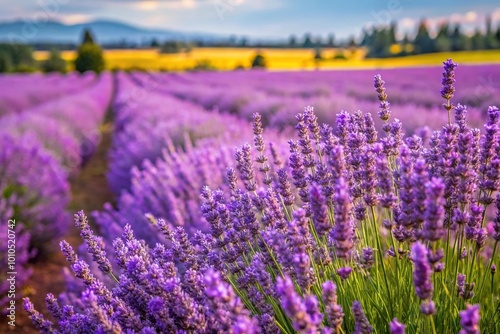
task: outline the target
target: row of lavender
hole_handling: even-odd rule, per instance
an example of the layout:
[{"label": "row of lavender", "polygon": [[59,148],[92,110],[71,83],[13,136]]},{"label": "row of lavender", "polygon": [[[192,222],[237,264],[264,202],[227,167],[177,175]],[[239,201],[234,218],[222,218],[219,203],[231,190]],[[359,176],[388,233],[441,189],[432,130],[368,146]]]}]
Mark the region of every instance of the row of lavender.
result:
[{"label": "row of lavender", "polygon": [[[264,123],[280,129],[293,124],[293,117],[299,105],[314,105],[316,114],[320,122],[333,123],[336,117],[330,110],[345,110],[351,112],[358,110],[373,110],[374,102],[373,94],[364,84],[378,72],[374,70],[355,71],[287,72],[269,72],[253,71],[230,73],[217,73],[205,72],[186,74],[155,74],[156,79],[166,82],[159,89],[164,92],[201,105],[207,110],[216,109],[225,112],[237,114],[250,121],[254,112],[261,113]],[[407,132],[412,133],[423,127],[427,126],[434,130],[439,129],[439,125],[446,121],[446,116],[439,112],[440,104],[434,93],[438,88],[439,81],[434,68],[415,68],[385,70],[379,71],[391,84],[390,88],[393,93],[392,103],[394,116],[402,121]],[[484,111],[488,105],[500,105],[500,71],[498,66],[463,66],[462,73],[458,73],[459,91],[458,99],[469,106],[471,126],[480,126],[486,117]],[[138,73],[134,76],[140,81],[147,80],[147,75]],[[382,123],[377,121],[377,128],[381,129]]]},{"label": "row of lavender", "polygon": [[[156,227],[151,224],[151,217],[163,217],[171,227],[183,226],[191,236],[198,231],[208,232],[209,228],[200,208],[203,199],[198,195],[204,186],[224,186],[226,175],[226,167],[231,163],[236,146],[252,139],[251,128],[247,122],[229,115],[210,113],[196,105],[162,94],[156,93],[154,87],[163,83],[155,82],[140,85],[129,76],[123,73],[117,73],[117,89],[114,102],[115,120],[115,129],[112,146],[109,153],[110,163],[108,178],[110,186],[117,196],[116,207],[106,202],[103,211],[93,213],[108,251],[112,251],[111,245],[114,239],[122,234],[126,225],[133,226],[139,237],[152,246],[157,242],[166,242],[165,238],[156,232]],[[66,292],[59,299],[64,303],[73,303],[80,305],[79,297],[85,286],[76,280],[69,272],[65,271],[67,286]],[[97,276],[110,287],[114,282],[110,276]],[[79,251],[81,259],[89,259],[84,245]],[[272,138],[279,139],[275,133],[269,133]],[[280,148],[274,147],[273,152],[277,155]],[[90,267],[98,271],[98,266],[94,265]]]},{"label": "row of lavender", "polygon": [[[69,305],[61,306],[51,294],[47,298],[48,307],[63,333],[124,332],[157,333],[161,332],[228,333],[367,333],[378,332],[405,333],[472,333],[500,331],[500,300],[497,247],[500,237],[500,112],[496,107],[487,107],[487,122],[482,131],[469,125],[467,108],[454,99],[456,64],[446,61],[440,94],[444,102],[442,129],[432,133],[427,145],[420,136],[405,136],[402,122],[393,118],[384,82],[375,76],[382,130],[378,133],[369,112],[337,113],[334,126],[319,124],[312,107],[296,116],[298,139],[289,141],[289,153],[283,154],[279,137],[263,135],[262,115],[253,114],[254,147],[245,144],[235,152],[234,159],[218,153],[225,149],[221,141],[199,141],[192,146],[183,140],[185,151],[179,151],[169,138],[160,154],[141,163],[129,161],[131,181],[123,183],[124,177],[115,179],[113,169],[109,179],[121,193],[119,208],[95,215],[103,230],[103,240],[94,235],[83,212],[74,217],[86,245],[87,257],[80,256],[64,241],[61,246],[74,273],[84,284],[84,293]],[[144,87],[140,88],[123,75],[119,83],[126,92],[117,104],[118,128],[117,137],[127,133],[126,139],[114,141],[113,161],[136,155],[143,149],[149,152],[156,142],[138,138],[154,135],[157,124],[165,121],[167,131],[175,128],[176,121],[166,117],[206,117],[204,111],[152,91],[162,89],[161,83],[135,77]],[[56,330],[55,325],[41,316],[26,298],[25,307],[42,333]],[[137,136],[126,128],[152,116],[148,127]],[[165,101],[179,108],[163,115],[155,110],[165,108]],[[240,122],[230,117],[214,114],[219,122]],[[196,190],[215,179],[215,185],[203,187],[200,199]],[[170,75],[178,82],[187,79]],[[106,253],[115,255],[112,263]]]},{"label": "row of lavender", "polygon": [[75,93],[79,90],[88,86],[95,80],[95,75],[88,73],[82,76],[75,74],[64,75],[58,74],[51,74],[47,75],[37,74],[25,74],[7,75],[0,77],[0,117],[9,114],[20,112],[53,99],[61,97],[68,94]]},{"label": "row of lavender", "polygon": [[232,159],[234,148],[245,141],[251,140],[251,129],[248,123],[230,115],[210,113],[196,105],[167,95],[155,92],[151,85],[163,85],[159,82],[140,85],[127,75],[118,73],[118,87],[114,106],[116,127],[110,154],[110,169],[108,175],[110,186],[119,198],[116,210],[107,203],[103,212],[96,212],[95,216],[102,232],[109,242],[121,233],[126,222],[133,225],[139,235],[151,243],[163,239],[154,233],[155,229],[146,218],[145,214],[166,218],[174,226],[184,226],[193,233],[198,229],[207,230],[207,223],[201,218],[199,193],[204,185],[218,186],[225,181],[225,167]]},{"label": "row of lavender", "polygon": [[[0,245],[1,281],[0,285],[1,305],[7,302],[9,285],[4,276],[8,272],[17,271],[16,282],[18,290],[31,274],[26,262],[36,255],[51,250],[54,240],[62,236],[67,229],[69,216],[65,210],[70,199],[69,178],[76,175],[84,161],[94,150],[100,138],[98,129],[103,119],[112,95],[112,76],[107,74],[99,77],[89,76],[77,79],[71,76],[66,79],[61,78],[57,80],[59,87],[64,87],[63,92],[43,95],[45,89],[40,87],[40,97],[37,101],[41,103],[26,109],[13,111],[0,118],[0,127],[2,131],[0,135],[0,236],[2,241]],[[13,247],[6,242],[9,234],[15,232],[16,250],[15,270],[7,270],[7,250]],[[57,82],[52,78],[34,77],[33,82],[44,85]],[[15,230],[8,232],[8,221],[15,222]],[[23,87],[17,86],[16,96],[23,96]],[[2,82],[11,82],[12,78],[0,78]],[[33,86],[28,85],[26,94],[33,90]],[[23,77],[19,81],[30,81]],[[48,91],[57,87],[49,87]]]}]

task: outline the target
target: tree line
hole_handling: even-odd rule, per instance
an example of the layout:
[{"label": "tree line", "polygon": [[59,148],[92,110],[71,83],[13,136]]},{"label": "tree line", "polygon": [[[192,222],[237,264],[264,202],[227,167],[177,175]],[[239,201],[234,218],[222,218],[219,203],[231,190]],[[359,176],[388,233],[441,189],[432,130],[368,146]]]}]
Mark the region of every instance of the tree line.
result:
[{"label": "tree line", "polygon": [[[55,72],[66,73],[68,68],[68,64],[66,60],[62,58],[60,51],[56,47],[51,50],[48,58],[43,61],[36,61],[33,56],[33,50],[32,46],[24,44],[6,43],[0,45],[0,73],[19,72],[34,72],[38,70],[46,73]],[[77,55],[73,62],[75,70],[81,73],[88,71],[92,71],[99,73],[104,70],[105,66],[103,52],[101,47],[95,42],[91,32],[85,29],[81,43],[77,50]]]},{"label": "tree line", "polygon": [[362,39],[359,44],[368,48],[368,52],[367,57],[378,58],[416,54],[422,54],[438,52],[500,49],[500,26],[495,29],[493,28],[491,17],[487,17],[485,24],[486,28],[483,32],[478,28],[471,34],[466,34],[460,24],[454,24],[447,22],[440,25],[435,36],[431,36],[430,30],[426,20],[422,20],[419,24],[415,36],[411,37],[407,34],[400,40],[396,40],[397,30],[397,24],[393,23],[386,27],[373,27],[372,29],[364,31]]}]

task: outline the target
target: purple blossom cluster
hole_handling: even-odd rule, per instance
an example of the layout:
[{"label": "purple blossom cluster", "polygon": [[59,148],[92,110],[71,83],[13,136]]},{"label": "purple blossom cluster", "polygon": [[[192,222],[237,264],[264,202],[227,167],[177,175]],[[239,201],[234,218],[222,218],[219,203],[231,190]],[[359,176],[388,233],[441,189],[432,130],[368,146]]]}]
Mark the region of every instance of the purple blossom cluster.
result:
[{"label": "purple blossom cluster", "polygon": [[[64,210],[69,201],[69,188],[66,178],[66,173],[52,156],[30,140],[13,138],[7,135],[0,135],[0,235],[1,239],[0,246],[0,296],[0,306],[4,306],[8,302],[7,293],[10,287],[7,272],[17,271],[16,282],[18,289],[26,282],[32,272],[28,267],[28,261],[39,251],[45,250],[52,239],[62,236],[66,230],[69,216]],[[8,235],[14,235],[16,244],[15,270],[8,270]],[[9,225],[10,221],[16,227],[9,231]]]},{"label": "purple blossom cluster", "polygon": [[135,82],[127,75],[123,73],[118,73],[118,91],[114,104],[116,122],[112,148],[109,153],[110,161],[110,170],[108,174],[108,178],[111,188],[117,196],[124,190],[130,190],[133,169],[143,170],[143,161],[147,160],[153,163],[165,153],[180,150],[188,150],[194,146],[213,145],[209,142],[220,143],[233,142],[244,135],[245,123],[227,115],[216,115],[210,114],[200,107],[173,97],[156,93],[153,86],[148,86],[143,82],[141,86]]},{"label": "purple blossom cluster", "polygon": [[[270,146],[262,127],[263,115],[253,115],[254,145],[244,144],[234,152],[232,161],[224,147],[194,145],[182,153],[175,148],[165,150],[156,162],[146,160],[141,169],[132,167],[131,191],[122,193],[117,211],[110,207],[96,216],[101,222],[103,239],[93,234],[83,213],[74,216],[89,255],[88,262],[66,243],[60,245],[75,275],[86,287],[80,298],[61,306],[49,295],[47,305],[56,323],[44,319],[26,299],[25,308],[40,331],[55,330],[80,333],[95,332],[303,333],[435,332],[477,332],[480,326],[495,331],[500,316],[494,310],[499,305],[493,266],[497,264],[498,217],[494,218],[489,231],[484,226],[500,189],[496,155],[500,150],[498,127],[499,111],[494,107],[488,107],[488,121],[483,132],[469,126],[465,107],[450,102],[455,118],[426,138],[416,135],[405,137],[402,122],[389,111],[390,91],[380,77],[375,77],[375,89],[378,94],[382,129],[380,134],[371,115],[362,111],[337,113],[335,125],[320,124],[313,108],[309,106],[296,116],[296,139],[288,141],[288,154],[279,153],[280,143]],[[126,119],[134,120],[143,103],[137,103],[135,111],[119,100],[117,115],[123,131],[128,127]],[[467,306],[468,301],[495,305],[489,309]],[[130,78],[124,78],[121,85],[134,84]],[[169,79],[189,82],[190,78],[173,77]],[[162,94],[151,93],[151,100],[160,99]],[[447,92],[456,83],[446,80]],[[226,169],[216,165],[230,162]]]},{"label": "purple blossom cluster", "polygon": [[[34,77],[33,82],[44,86],[54,84],[53,89],[59,85],[65,87],[60,94],[48,94],[32,101],[41,103],[22,110],[15,110],[0,118],[0,127],[4,130],[0,136],[0,222],[2,240],[1,245],[1,285],[2,299],[0,305],[8,299],[3,297],[8,283],[5,276],[8,271],[18,272],[16,279],[19,290],[26,281],[30,273],[28,262],[34,255],[49,252],[54,240],[64,235],[68,229],[69,214],[65,211],[70,199],[69,183],[68,178],[76,175],[83,163],[92,153],[100,139],[98,128],[102,122],[111,99],[112,87],[112,78],[110,74],[105,74],[97,78],[90,76],[61,78],[55,77]],[[7,227],[9,220],[15,221],[16,229],[16,257],[15,270],[7,270]],[[26,94],[30,95],[31,86],[27,85]],[[8,82],[4,77],[0,81]]]},{"label": "purple blossom cluster", "polygon": [[32,141],[24,138],[16,139],[3,134],[0,138],[0,173],[1,177],[0,186],[1,195],[0,204],[2,217],[7,218],[2,220],[2,227],[6,229],[7,219],[16,219],[17,224],[24,226],[26,230],[32,232],[31,241],[33,246],[37,248],[45,248],[52,238],[62,236],[66,231],[68,215],[64,211],[66,206],[69,202],[69,186],[67,180],[67,175],[58,163],[48,152]]},{"label": "purple blossom cluster", "polygon": [[[99,126],[102,122],[111,100],[112,90],[112,78],[110,74],[104,74],[94,81],[92,85],[85,87],[81,90],[56,99],[50,100],[23,111],[0,118],[0,126],[8,133],[15,137],[30,137],[32,141],[38,143],[52,154],[72,177],[76,175],[84,161],[93,154],[100,138]],[[75,123],[75,117],[80,121]]]},{"label": "purple blossom cluster", "polygon": [[91,72],[80,75],[73,73],[67,75],[55,74],[55,73],[46,75],[36,74],[24,75],[26,74],[12,74],[0,77],[0,117],[11,114],[19,113],[36,106],[62,97],[69,94],[77,93],[80,89],[85,88],[93,83],[96,79],[95,75]]},{"label": "purple blossom cluster", "polygon": [[[413,133],[427,125],[435,130],[448,119],[446,113],[438,112],[442,103],[440,94],[434,93],[443,88],[435,78],[436,68],[373,70],[302,72],[271,72],[249,71],[230,73],[211,73],[207,72],[179,74],[133,74],[138,81],[160,81],[164,84],[153,87],[158,91],[195,103],[208,110],[216,110],[226,113],[236,114],[250,121],[254,113],[261,114],[265,125],[281,129],[295,125],[293,117],[297,112],[299,106],[314,105],[316,114],[321,122],[334,123],[334,117],[330,110],[371,110],[376,96],[366,83],[378,72],[386,81],[391,83],[391,103],[385,102],[381,110],[390,110],[391,116],[402,120],[406,133]],[[499,90],[494,78],[499,75],[498,66],[461,66],[456,75],[456,96],[458,100],[469,105],[473,115],[469,120],[473,126],[478,127],[482,124],[481,110],[485,110],[489,105],[500,105],[498,94]],[[375,120],[378,130],[382,127],[385,116],[380,120]]]}]

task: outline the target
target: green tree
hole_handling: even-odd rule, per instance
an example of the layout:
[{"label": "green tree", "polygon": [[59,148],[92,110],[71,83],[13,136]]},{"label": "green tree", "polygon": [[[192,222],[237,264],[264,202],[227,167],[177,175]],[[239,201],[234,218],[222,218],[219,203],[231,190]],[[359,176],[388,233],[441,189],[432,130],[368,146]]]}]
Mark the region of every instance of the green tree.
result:
[{"label": "green tree", "polygon": [[327,38],[327,42],[326,43],[327,47],[331,48],[335,47],[335,36],[333,34],[329,34]]},{"label": "green tree", "polygon": [[407,56],[409,53],[408,48],[411,44],[408,34],[405,34],[401,42],[400,41],[401,50],[399,54],[399,56]]},{"label": "green tree", "polygon": [[317,36],[314,40],[314,42],[313,42],[315,47],[322,47],[323,45],[323,40],[321,36]]},{"label": "green tree", "polygon": [[323,59],[322,53],[322,49],[319,47],[318,46],[315,50],[314,55],[314,59],[317,61],[319,61]]},{"label": "green tree", "polygon": [[33,49],[29,45],[21,44],[8,43],[4,44],[0,44],[0,53],[4,53],[8,55],[9,61],[13,70],[16,71],[20,68],[23,69],[34,69],[36,64],[33,55]]},{"label": "green tree", "polygon": [[347,47],[352,49],[357,47],[357,44],[354,36],[350,36],[347,43]]},{"label": "green tree", "polygon": [[[363,28],[362,33],[362,39],[360,43],[360,46],[367,46],[371,44],[372,38],[372,31],[367,29]],[[375,29],[374,27],[373,29]]]},{"label": "green tree", "polygon": [[477,28],[474,34],[471,38],[471,48],[474,50],[484,50],[486,47],[485,41],[484,37],[478,29]]},{"label": "green tree", "polygon": [[498,44],[492,29],[492,19],[490,15],[489,14],[486,18],[486,31],[484,37],[485,48],[490,49],[494,49],[498,47]]},{"label": "green tree", "polygon": [[468,48],[468,40],[466,36],[462,34],[461,29],[459,24],[457,24],[451,34],[450,41],[451,39],[451,50],[454,51],[458,51],[467,50]]},{"label": "green tree", "polygon": [[42,63],[41,68],[43,72],[47,73],[51,72],[55,72],[66,73],[67,69],[67,65],[65,60],[61,57],[61,55],[59,51],[55,49],[51,51],[49,58]]},{"label": "green tree", "polygon": [[267,66],[266,60],[264,56],[262,54],[258,53],[257,53],[252,61],[252,68],[266,68]]},{"label": "green tree", "polygon": [[414,40],[414,49],[416,54],[425,53],[430,53],[435,52],[435,45],[434,40],[430,37],[426,22],[422,20],[419,25],[417,34]]},{"label": "green tree", "polygon": [[150,45],[152,48],[156,48],[160,46],[160,45],[157,39],[155,38],[153,38],[150,43]]},{"label": "green tree", "polygon": [[0,52],[0,73],[6,73],[12,71],[13,67],[11,58],[9,54],[5,52]]},{"label": "green tree", "polygon": [[217,70],[217,69],[210,60],[206,59],[202,59],[197,61],[195,66],[190,70],[195,71],[213,71]]},{"label": "green tree", "polygon": [[82,43],[78,49],[77,57],[74,62],[76,70],[81,73],[88,71],[93,71],[99,73],[103,71],[105,67],[105,63],[102,49],[99,45],[95,44],[94,40],[92,36],[88,30],[85,30],[83,38]]},{"label": "green tree", "polygon": [[447,23],[440,25],[435,41],[435,47],[436,51],[441,52],[446,52],[451,50],[452,46],[452,42],[449,35],[449,27],[448,23]]},{"label": "green tree", "polygon": [[393,43],[391,42],[394,38],[393,33],[395,32],[391,29],[381,28],[378,29],[376,27],[372,33],[372,37],[369,40],[369,44],[367,45],[369,49],[367,56],[369,58],[374,58],[387,57],[391,56],[390,48]]},{"label": "green tree", "polygon": [[297,39],[295,35],[291,35],[289,38],[289,42],[288,43],[290,47],[295,48],[297,45]]},{"label": "green tree", "polygon": [[303,45],[304,48],[310,48],[314,47],[314,43],[313,43],[311,34],[310,33],[306,33],[304,36],[304,40]]},{"label": "green tree", "polygon": [[387,37],[388,41],[391,45],[397,43],[396,37],[397,27],[397,23],[393,21],[391,24],[389,29],[387,33],[388,33],[389,36]]},{"label": "green tree", "polygon": [[184,50],[185,46],[184,43],[176,41],[168,41],[164,43],[163,44],[160,49],[160,53],[169,54],[173,54],[180,53]]},{"label": "green tree", "polygon": [[89,29],[85,29],[84,32],[82,42],[82,44],[95,44],[94,38],[93,38],[92,34]]}]

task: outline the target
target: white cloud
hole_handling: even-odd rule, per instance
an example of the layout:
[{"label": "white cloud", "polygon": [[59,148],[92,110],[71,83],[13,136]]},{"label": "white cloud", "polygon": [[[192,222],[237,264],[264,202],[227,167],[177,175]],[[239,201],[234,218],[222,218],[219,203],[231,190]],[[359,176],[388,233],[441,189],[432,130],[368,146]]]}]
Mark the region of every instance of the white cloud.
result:
[{"label": "white cloud", "polygon": [[415,27],[416,23],[416,21],[415,20],[411,18],[406,17],[399,21],[399,23],[400,27],[406,30],[407,29],[411,29]]},{"label": "white cloud", "polygon": [[152,11],[157,9],[158,7],[158,2],[156,1],[144,0],[146,1],[140,1],[133,4],[133,7],[141,11]]},{"label": "white cloud", "polygon": [[500,8],[497,8],[493,11],[492,16],[492,20],[495,21],[500,21]]},{"label": "white cloud", "polygon": [[65,15],[60,17],[60,19],[63,23],[71,25],[75,24],[84,23],[90,21],[92,18],[93,17],[89,15],[77,14],[71,14],[69,15]]},{"label": "white cloud", "polygon": [[476,22],[476,21],[478,17],[477,13],[473,11],[468,11],[464,16],[465,22],[472,23]]}]

